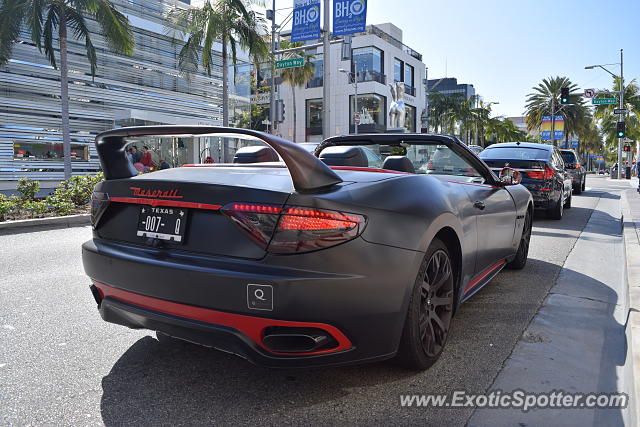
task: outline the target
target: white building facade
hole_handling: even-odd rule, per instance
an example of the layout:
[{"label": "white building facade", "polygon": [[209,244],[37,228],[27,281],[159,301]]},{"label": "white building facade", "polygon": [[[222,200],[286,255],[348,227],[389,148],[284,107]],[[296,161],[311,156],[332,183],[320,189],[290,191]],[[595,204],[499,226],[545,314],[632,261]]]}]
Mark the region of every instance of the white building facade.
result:
[{"label": "white building facade", "polygon": [[[352,39],[351,60],[342,60],[342,43],[331,44],[330,103],[329,125],[331,135],[351,134],[355,132],[354,114],[358,112],[360,119],[357,133],[385,133],[389,127],[388,110],[393,101],[390,85],[401,81],[405,88],[404,100],[406,108],[405,129],[409,132],[420,132],[420,120],[425,104],[425,93],[423,81],[425,77],[425,65],[420,54],[402,43],[402,31],[391,23],[367,26],[367,32],[354,35]],[[318,48],[318,53],[314,56],[315,72],[314,78],[304,87],[295,87],[296,103],[296,123],[294,123],[293,104],[293,89],[284,82],[279,88],[279,95],[285,104],[285,117],[283,122],[278,124],[276,133],[285,138],[303,142],[317,142],[322,140],[323,80],[322,48]],[[358,109],[355,109],[355,87],[352,76],[357,75],[358,85]],[[338,70],[350,71],[351,75]]]}]

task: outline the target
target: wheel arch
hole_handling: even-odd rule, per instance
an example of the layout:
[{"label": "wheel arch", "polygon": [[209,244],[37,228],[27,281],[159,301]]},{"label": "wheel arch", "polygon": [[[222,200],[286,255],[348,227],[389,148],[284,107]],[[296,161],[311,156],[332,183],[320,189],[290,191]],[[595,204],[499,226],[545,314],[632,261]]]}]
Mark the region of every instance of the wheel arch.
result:
[{"label": "wheel arch", "polygon": [[434,235],[434,239],[436,238],[442,241],[449,251],[453,265],[454,277],[454,297],[453,301],[457,303],[453,307],[454,314],[456,312],[460,295],[462,276],[462,245],[457,233],[451,226],[446,226],[442,228]]}]

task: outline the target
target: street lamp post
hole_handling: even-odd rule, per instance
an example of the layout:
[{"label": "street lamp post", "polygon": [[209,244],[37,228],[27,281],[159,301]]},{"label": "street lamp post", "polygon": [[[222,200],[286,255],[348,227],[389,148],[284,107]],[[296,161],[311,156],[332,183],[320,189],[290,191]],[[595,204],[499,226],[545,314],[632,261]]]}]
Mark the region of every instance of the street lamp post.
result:
[{"label": "street lamp post", "polygon": [[[624,106],[624,89],[623,66],[623,49],[620,49],[620,62],[611,64],[596,65],[586,66],[585,69],[593,69],[598,67],[610,74],[615,78],[619,78],[620,81],[618,95],[619,93],[619,107],[621,110],[619,117],[620,122],[625,122],[625,116],[623,112]],[[618,164],[617,179],[621,179],[622,162],[623,144],[624,137],[618,137],[618,149],[617,162]],[[605,65],[620,65],[620,76],[616,75],[607,69],[606,70]]]},{"label": "street lamp post", "polygon": [[354,122],[354,133],[358,135],[358,121],[355,120],[355,114],[359,114],[358,103],[358,91],[357,68],[357,62],[356,65],[356,72],[351,72],[341,68],[337,71],[347,74],[350,84],[353,81],[355,87],[354,102],[354,116],[353,114]]}]

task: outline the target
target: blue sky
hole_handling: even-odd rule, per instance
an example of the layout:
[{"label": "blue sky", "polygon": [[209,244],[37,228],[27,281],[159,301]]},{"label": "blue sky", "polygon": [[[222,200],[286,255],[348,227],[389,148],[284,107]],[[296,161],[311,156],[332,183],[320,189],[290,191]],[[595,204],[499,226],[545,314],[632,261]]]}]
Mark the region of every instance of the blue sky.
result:
[{"label": "blue sky", "polygon": [[[548,76],[565,75],[582,88],[610,87],[611,77],[603,70],[584,70],[585,65],[619,62],[619,49],[624,49],[625,79],[640,77],[640,0],[514,0],[510,1],[496,0],[368,0],[367,24],[392,22],[404,31],[404,43],[423,54],[423,60],[429,69],[429,78],[457,77],[459,82],[474,84],[477,91],[487,101],[499,101],[493,108],[495,114],[510,116],[523,114],[526,96],[541,79]],[[294,0],[276,0],[277,9],[291,7]],[[283,10],[277,13],[278,19],[283,19],[290,10]],[[616,75],[620,66],[611,66]],[[266,6],[271,7],[271,0],[264,0]]]}]

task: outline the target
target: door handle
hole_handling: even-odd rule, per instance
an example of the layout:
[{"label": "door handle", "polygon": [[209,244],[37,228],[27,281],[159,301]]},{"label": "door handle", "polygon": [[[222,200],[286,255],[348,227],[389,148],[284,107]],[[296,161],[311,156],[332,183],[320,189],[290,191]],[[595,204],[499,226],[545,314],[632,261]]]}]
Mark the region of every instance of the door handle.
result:
[{"label": "door handle", "polygon": [[483,210],[485,209],[485,203],[481,201],[475,201],[473,205],[474,207],[478,209]]}]

